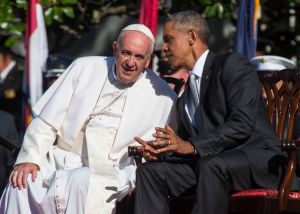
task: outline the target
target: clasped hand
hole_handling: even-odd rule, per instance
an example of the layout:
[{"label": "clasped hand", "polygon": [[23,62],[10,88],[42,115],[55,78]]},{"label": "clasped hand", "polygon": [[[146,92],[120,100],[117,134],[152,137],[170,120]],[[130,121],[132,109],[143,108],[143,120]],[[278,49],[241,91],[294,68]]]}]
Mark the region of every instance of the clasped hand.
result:
[{"label": "clasped hand", "polygon": [[194,148],[192,144],[188,141],[186,141],[182,140],[179,136],[177,136],[173,129],[169,126],[168,125],[163,128],[159,127],[155,128],[155,132],[156,131],[153,135],[154,138],[155,136],[155,140],[151,141],[145,141],[138,137],[133,138],[144,147],[144,155],[145,159],[150,160],[157,160],[157,155],[165,153],[176,153],[180,155],[184,155],[193,154],[194,152]]}]

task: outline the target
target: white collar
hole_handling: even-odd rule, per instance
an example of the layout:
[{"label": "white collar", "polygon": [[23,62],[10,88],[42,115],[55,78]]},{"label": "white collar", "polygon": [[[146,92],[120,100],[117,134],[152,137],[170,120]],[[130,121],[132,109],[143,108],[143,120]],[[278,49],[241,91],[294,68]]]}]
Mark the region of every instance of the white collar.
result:
[{"label": "white collar", "polygon": [[209,50],[207,49],[198,59],[196,62],[196,64],[194,66],[192,71],[191,72],[196,75],[196,76],[201,78],[202,76],[204,66]]},{"label": "white collar", "polygon": [[5,66],[7,67],[0,73],[1,79],[0,77],[1,81],[4,81],[7,76],[12,69],[16,64],[16,61],[12,61],[7,65],[9,66]]}]

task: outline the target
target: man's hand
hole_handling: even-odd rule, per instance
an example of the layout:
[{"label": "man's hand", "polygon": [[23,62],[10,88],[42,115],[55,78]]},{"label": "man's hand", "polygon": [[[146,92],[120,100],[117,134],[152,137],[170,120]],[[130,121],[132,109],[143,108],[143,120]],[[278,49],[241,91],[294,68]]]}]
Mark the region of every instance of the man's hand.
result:
[{"label": "man's hand", "polygon": [[193,154],[194,152],[194,148],[192,144],[188,141],[186,141],[182,140],[179,136],[177,136],[173,129],[169,126],[165,126],[165,128],[156,127],[156,132],[153,136],[157,139],[153,144],[154,146],[161,147],[155,151],[159,153],[163,153],[174,152],[178,154],[183,155]]},{"label": "man's hand", "polygon": [[23,186],[24,190],[27,186],[27,182],[28,174],[31,173],[32,175],[32,181],[34,182],[37,176],[37,172],[39,169],[38,165],[31,163],[22,163],[17,165],[16,165],[12,172],[11,171],[10,177],[9,179],[13,187],[18,187],[20,190]]}]

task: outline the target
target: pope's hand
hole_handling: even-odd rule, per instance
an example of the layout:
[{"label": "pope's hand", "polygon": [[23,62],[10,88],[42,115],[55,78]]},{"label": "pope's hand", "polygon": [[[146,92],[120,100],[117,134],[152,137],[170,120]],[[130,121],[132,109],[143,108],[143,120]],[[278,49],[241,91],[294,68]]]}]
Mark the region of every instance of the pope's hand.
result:
[{"label": "pope's hand", "polygon": [[37,165],[33,163],[22,163],[17,165],[16,165],[10,175],[10,179],[9,179],[13,187],[18,187],[19,189],[24,188],[24,190],[27,186],[27,179],[30,172],[32,175],[32,181],[34,182],[37,176],[37,172],[39,169],[38,165]]},{"label": "pope's hand", "polygon": [[157,160],[157,157],[156,156],[158,153],[155,148],[152,147],[151,145],[152,145],[154,141],[145,141],[142,139],[138,137],[134,137],[134,140],[141,144],[143,147],[143,157],[147,160]]}]

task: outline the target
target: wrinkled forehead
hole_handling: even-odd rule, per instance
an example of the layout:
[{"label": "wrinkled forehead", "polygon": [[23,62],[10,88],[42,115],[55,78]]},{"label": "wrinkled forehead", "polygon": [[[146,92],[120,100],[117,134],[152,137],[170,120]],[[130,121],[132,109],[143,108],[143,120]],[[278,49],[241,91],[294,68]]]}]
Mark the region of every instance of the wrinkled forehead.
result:
[{"label": "wrinkled forehead", "polygon": [[148,37],[141,33],[136,31],[125,31],[120,34],[122,34],[118,41],[118,46],[119,51],[123,52],[126,51],[130,52],[132,54],[144,55],[146,56],[151,55],[152,51],[152,46],[151,41]]},{"label": "wrinkled forehead", "polygon": [[151,55],[153,51],[154,45],[150,39],[144,34],[138,31],[122,31],[118,39],[118,47],[121,49],[125,50],[125,49],[129,51],[134,52],[145,55]]}]

